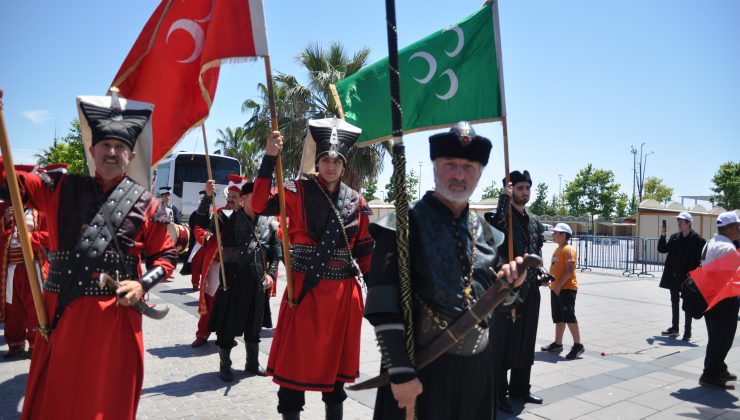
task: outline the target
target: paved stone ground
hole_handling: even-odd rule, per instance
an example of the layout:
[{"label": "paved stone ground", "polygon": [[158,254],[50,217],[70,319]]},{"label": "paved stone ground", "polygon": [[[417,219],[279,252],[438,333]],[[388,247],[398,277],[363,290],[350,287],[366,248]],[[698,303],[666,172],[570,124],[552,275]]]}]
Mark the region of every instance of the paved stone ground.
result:
[{"label": "paved stone ground", "polygon": [[[658,288],[655,278],[622,277],[618,272],[578,272],[580,287],[577,300],[577,315],[586,352],[581,360],[567,361],[563,356],[569,349],[572,340],[566,331],[566,352],[560,355],[537,352],[532,379],[533,391],[546,400],[542,406],[514,404],[515,415],[499,414],[499,418],[543,419],[670,419],[683,417],[698,419],[740,419],[740,392],[709,389],[698,385],[707,341],[704,320],[695,321],[693,339],[688,343],[658,335],[670,322],[670,305],[668,291]],[[174,280],[160,285],[151,293],[151,302],[170,305],[170,313],[164,321],[145,320],[145,380],[138,414],[139,418],[210,418],[277,419],[277,387],[268,378],[248,377],[242,372],[236,374],[236,381],[228,385],[217,379],[218,357],[212,338],[208,345],[193,350],[189,345],[193,339],[197,321],[197,294],[191,290],[189,279],[177,275]],[[0,419],[18,418],[29,365],[28,357],[10,360],[0,359]],[[378,373],[379,357],[370,325],[363,323],[361,369],[363,379]],[[345,406],[345,419],[364,419],[372,417],[373,391],[351,392]],[[554,328],[550,322],[548,291],[542,290],[542,304],[537,346],[546,345],[553,340]],[[323,404],[318,393],[308,393],[304,419],[323,419]],[[736,338],[735,345],[726,359],[731,371],[740,372],[740,338]],[[260,359],[266,365],[272,330],[263,331]],[[241,341],[231,354],[236,368],[243,368],[245,350]],[[273,319],[277,318],[279,299],[272,299]],[[549,242],[545,247],[545,258],[548,262],[554,245]],[[0,352],[7,349],[4,340],[0,339]]]}]

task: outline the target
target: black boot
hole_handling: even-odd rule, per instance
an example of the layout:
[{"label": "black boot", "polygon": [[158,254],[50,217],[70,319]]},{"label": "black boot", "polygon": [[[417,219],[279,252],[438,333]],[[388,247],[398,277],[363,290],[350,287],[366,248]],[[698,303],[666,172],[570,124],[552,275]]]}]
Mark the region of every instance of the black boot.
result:
[{"label": "black boot", "polygon": [[288,412],[282,413],[282,419],[285,420],[299,420],[300,418],[300,411],[295,411],[297,412]]},{"label": "black boot", "polygon": [[259,364],[258,356],[259,352],[259,348],[258,343],[246,342],[246,362],[245,373],[251,373],[257,376],[266,376],[265,370]]},{"label": "black boot", "polygon": [[231,348],[219,347],[220,367],[219,376],[222,381],[229,382],[233,381],[234,375],[231,366],[232,362],[230,358]]},{"label": "black boot", "polygon": [[343,403],[339,403],[335,404],[325,404],[326,420],[342,420],[343,416]]}]

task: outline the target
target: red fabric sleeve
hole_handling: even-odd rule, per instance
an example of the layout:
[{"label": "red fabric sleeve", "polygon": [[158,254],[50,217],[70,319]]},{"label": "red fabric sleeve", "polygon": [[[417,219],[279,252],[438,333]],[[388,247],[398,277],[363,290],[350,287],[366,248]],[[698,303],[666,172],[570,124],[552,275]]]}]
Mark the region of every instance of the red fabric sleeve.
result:
[{"label": "red fabric sleeve", "polygon": [[169,235],[165,224],[152,221],[151,218],[159,205],[157,200],[152,200],[152,204],[147,211],[148,217],[140,229],[140,235],[143,235],[144,253],[147,257],[147,267],[150,269],[155,266],[159,266],[165,269],[167,278],[171,275],[175,267],[177,260],[177,254],[174,249],[174,245]]},{"label": "red fabric sleeve", "polygon": [[50,242],[48,229],[46,219],[45,213],[41,212],[38,212],[38,225],[34,227],[34,231],[31,235],[31,241],[32,247],[35,253],[41,252],[43,248],[48,250],[50,246]]},{"label": "red fabric sleeve", "polygon": [[202,246],[204,245],[205,241],[205,237],[208,232],[209,234],[208,230],[196,225],[195,227],[195,231],[194,233],[196,241]]},{"label": "red fabric sleeve", "polygon": [[[369,233],[368,226],[369,228],[369,216],[361,211],[358,229],[358,233],[354,242],[354,247],[366,247],[369,242],[373,242],[373,240]],[[372,252],[367,252],[362,255],[358,255],[357,262],[364,277],[367,276],[370,270],[371,264]],[[362,197],[360,203],[361,208],[365,206],[365,201]]]}]

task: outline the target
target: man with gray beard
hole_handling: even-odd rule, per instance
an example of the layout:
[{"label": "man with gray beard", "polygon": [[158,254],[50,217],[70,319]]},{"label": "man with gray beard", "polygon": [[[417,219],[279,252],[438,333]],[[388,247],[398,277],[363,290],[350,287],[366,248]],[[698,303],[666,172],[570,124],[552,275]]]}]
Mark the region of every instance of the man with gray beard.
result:
[{"label": "man with gray beard", "polygon": [[[520,260],[501,266],[496,249],[503,240],[503,234],[486,223],[474,212],[469,210],[468,202],[489,159],[491,141],[475,133],[468,122],[460,122],[449,131],[430,136],[430,157],[433,162],[435,190],[428,192],[409,209],[409,250],[414,340],[417,349],[427,346],[466,312],[500,276],[517,286],[525,276],[515,280],[516,265]],[[374,419],[414,419],[414,409],[418,419],[492,419],[495,413],[492,347],[489,343],[488,315],[451,349],[427,366],[417,370],[409,360],[405,346],[405,325],[400,302],[399,270],[397,260],[395,214],[391,214],[370,225],[370,232],[376,242],[368,283],[365,316],[374,327],[382,357],[382,371],[389,374],[391,385],[378,388]]]}]

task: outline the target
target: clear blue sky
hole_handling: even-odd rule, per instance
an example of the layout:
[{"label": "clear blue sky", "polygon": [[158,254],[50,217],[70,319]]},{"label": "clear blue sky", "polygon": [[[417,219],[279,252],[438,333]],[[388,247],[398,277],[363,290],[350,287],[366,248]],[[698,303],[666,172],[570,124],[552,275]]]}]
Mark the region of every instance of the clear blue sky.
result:
[{"label": "clear blue sky", "polygon": [[[659,176],[674,190],[674,201],[681,195],[709,195],[712,177],[721,163],[740,159],[740,2],[733,0],[694,1],[682,0],[625,0],[614,2],[583,0],[503,0],[500,12],[511,169],[529,169],[535,182],[546,182],[551,194],[558,191],[560,174],[564,185],[589,163],[614,172],[623,192],[632,193],[633,145],[647,153],[646,176]],[[55,134],[66,135],[71,120],[77,116],[74,102],[77,95],[103,95],[158,1],[139,0],[127,2],[79,0],[69,2],[42,0],[0,3],[0,86],[5,89],[5,118],[16,162],[32,162],[34,153],[50,145]],[[307,2],[266,0],[265,9],[273,70],[305,77],[294,57],[310,42],[342,41],[350,53],[364,46],[372,48],[371,62],[387,55],[384,2],[323,0]],[[256,96],[256,84],[265,80],[263,62],[224,65],[212,113],[206,124],[209,142],[216,140],[216,129],[241,125],[246,119],[239,109],[244,99]],[[399,46],[405,46],[476,11],[482,0],[398,1]],[[493,155],[474,198],[479,198],[483,187],[495,180],[499,186],[504,173],[501,123],[477,125],[476,130],[494,141]],[[426,140],[430,132],[406,136],[409,167],[421,172],[422,189],[432,189],[432,177]],[[203,151],[197,135],[185,137],[177,149]],[[389,158],[379,182],[379,190],[389,180],[391,167]]]}]

